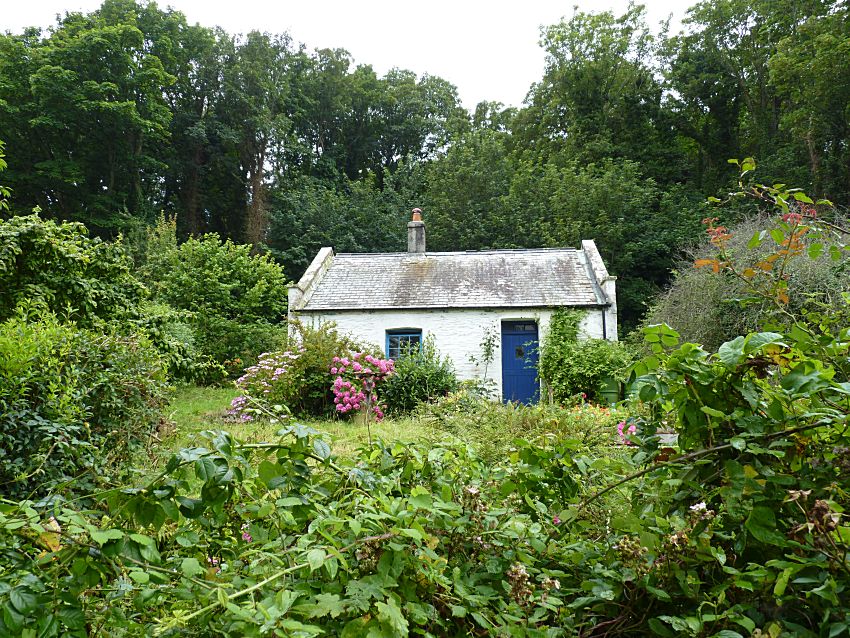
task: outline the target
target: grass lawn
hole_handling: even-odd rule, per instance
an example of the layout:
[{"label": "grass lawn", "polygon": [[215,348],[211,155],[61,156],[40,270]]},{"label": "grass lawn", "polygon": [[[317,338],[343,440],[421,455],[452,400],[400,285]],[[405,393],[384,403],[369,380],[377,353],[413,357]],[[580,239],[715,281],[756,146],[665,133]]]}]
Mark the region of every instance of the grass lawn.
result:
[{"label": "grass lawn", "polygon": [[[275,433],[282,425],[266,422],[243,422],[226,419],[226,413],[232,399],[239,395],[239,391],[230,387],[215,387],[181,386],[176,392],[167,413],[174,425],[173,429],[162,436],[160,443],[150,454],[150,463],[155,467],[161,467],[173,451],[202,443],[198,433],[204,430],[226,430],[239,439],[248,442],[275,441]],[[332,419],[319,421],[298,419],[297,422],[310,426],[326,434],[334,454],[338,456],[350,456],[360,447],[367,445],[368,435],[366,426],[353,421]],[[414,418],[392,419],[388,418],[379,423],[371,423],[372,440],[380,438],[386,441],[414,441],[431,439],[433,434],[426,424]]]}]

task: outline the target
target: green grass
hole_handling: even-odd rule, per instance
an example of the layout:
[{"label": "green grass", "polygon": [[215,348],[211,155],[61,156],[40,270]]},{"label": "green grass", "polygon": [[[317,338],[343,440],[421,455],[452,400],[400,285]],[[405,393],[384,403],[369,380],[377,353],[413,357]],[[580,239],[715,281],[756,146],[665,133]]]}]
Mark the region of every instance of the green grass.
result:
[{"label": "green grass", "polygon": [[[167,413],[174,427],[160,438],[160,443],[151,451],[149,464],[157,468],[164,464],[170,454],[182,448],[202,444],[199,433],[204,430],[226,430],[238,439],[251,443],[274,441],[282,423],[272,423],[268,421],[246,422],[230,420],[226,416],[231,400],[240,394],[235,388],[184,386],[177,389]],[[368,445],[368,433],[365,425],[351,420],[313,420],[291,419],[327,434],[333,452],[336,456],[351,457],[358,448]],[[386,419],[379,423],[371,423],[371,432],[373,441],[379,438],[388,441],[413,441],[430,440],[433,436],[432,430],[416,418]]]}]

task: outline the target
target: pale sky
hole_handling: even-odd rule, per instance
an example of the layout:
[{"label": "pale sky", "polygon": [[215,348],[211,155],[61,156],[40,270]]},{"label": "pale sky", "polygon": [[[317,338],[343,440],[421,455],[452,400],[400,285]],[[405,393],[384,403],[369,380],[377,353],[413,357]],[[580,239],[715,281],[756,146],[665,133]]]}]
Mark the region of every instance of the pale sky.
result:
[{"label": "pale sky", "polygon": [[[254,29],[276,33],[288,31],[295,41],[304,43],[310,50],[318,48],[345,48],[352,54],[356,63],[371,64],[379,75],[394,67],[440,76],[456,86],[464,105],[470,110],[481,100],[499,101],[510,106],[520,106],[531,84],[542,77],[545,55],[539,45],[541,25],[553,24],[572,14],[574,5],[585,11],[613,10],[618,16],[625,10],[629,0],[576,0],[561,2],[554,0],[392,0],[278,0],[165,0],[157,3],[160,7],[171,6],[185,14],[189,22],[209,26],[220,26],[230,33],[244,33]],[[100,0],[0,0],[0,31],[20,32],[24,26],[48,26],[54,23],[56,14],[79,10],[88,12],[100,7]],[[672,14],[671,29],[676,32],[686,11],[697,0],[645,0],[649,25],[657,32],[659,23]]]}]

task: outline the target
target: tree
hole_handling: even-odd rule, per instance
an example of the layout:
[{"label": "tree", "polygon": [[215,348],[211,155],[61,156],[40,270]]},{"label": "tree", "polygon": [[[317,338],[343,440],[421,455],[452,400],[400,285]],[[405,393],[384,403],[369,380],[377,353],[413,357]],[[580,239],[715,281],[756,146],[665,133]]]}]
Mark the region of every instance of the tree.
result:
[{"label": "tree", "polygon": [[828,15],[811,16],[792,34],[781,39],[768,63],[771,80],[784,104],[780,123],[790,136],[794,150],[803,151],[808,166],[815,194],[829,193],[837,201],[846,201],[850,195],[850,177],[846,168],[850,163],[850,111],[847,107],[850,102],[850,65],[846,64],[850,56],[850,8],[846,4],[835,6]]},{"label": "tree", "polygon": [[525,146],[543,160],[559,156],[585,164],[615,157],[632,159],[653,167],[664,177],[676,163],[670,161],[675,147],[673,135],[662,114],[662,88],[653,67],[654,40],[646,27],[643,6],[630,6],[626,13],[617,18],[611,12],[593,13],[576,12],[571,19],[544,29],[542,44],[548,55],[543,79],[533,86],[529,95],[530,106],[518,117],[518,132]]}]

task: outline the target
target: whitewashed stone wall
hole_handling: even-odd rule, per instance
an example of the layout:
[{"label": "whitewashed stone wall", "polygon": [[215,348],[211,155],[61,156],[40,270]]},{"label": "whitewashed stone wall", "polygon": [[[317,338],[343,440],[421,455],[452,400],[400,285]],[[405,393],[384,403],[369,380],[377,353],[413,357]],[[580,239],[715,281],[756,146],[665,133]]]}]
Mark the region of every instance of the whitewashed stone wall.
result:
[{"label": "whitewashed stone wall", "polygon": [[[502,389],[501,343],[501,321],[506,320],[533,320],[537,322],[540,341],[545,340],[553,311],[549,309],[494,308],[489,309],[425,310],[387,310],[309,313],[293,313],[309,326],[327,322],[335,322],[341,332],[349,333],[358,340],[377,346],[381,351],[385,351],[386,331],[403,328],[422,329],[423,339],[431,334],[441,355],[450,357],[460,379],[483,379],[483,366],[470,362],[470,357],[481,358],[481,343],[488,328],[495,330],[497,345],[493,360],[488,366],[487,377],[495,382],[500,396]],[[594,308],[586,310],[580,326],[581,336],[585,338],[603,338],[603,310]],[[605,325],[605,334],[608,339],[616,340],[616,321],[612,331],[611,325]]]}]

